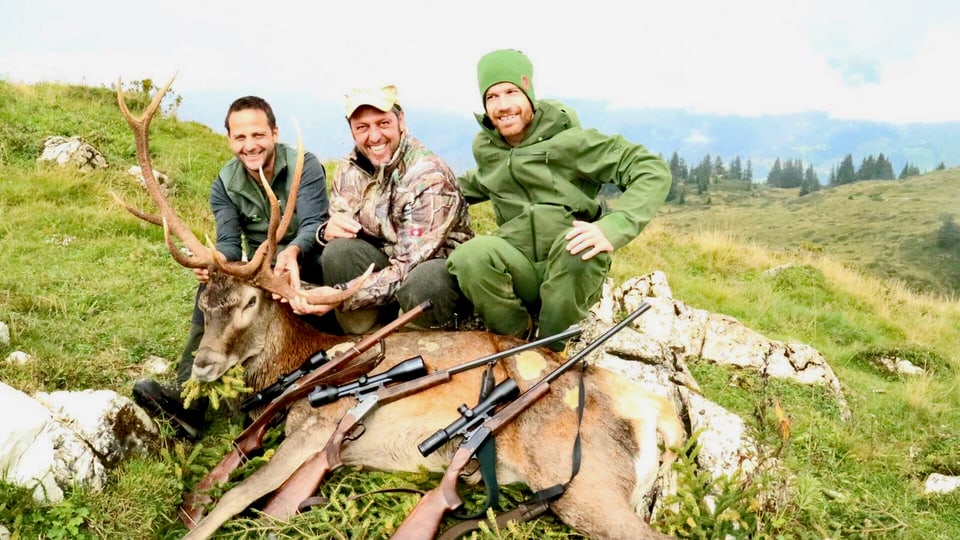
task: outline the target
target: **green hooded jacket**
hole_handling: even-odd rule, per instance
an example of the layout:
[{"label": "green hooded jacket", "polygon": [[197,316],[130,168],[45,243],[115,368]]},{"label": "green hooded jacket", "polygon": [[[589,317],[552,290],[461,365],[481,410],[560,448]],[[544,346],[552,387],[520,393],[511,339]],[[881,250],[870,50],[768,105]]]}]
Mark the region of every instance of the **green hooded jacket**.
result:
[{"label": "green hooded jacket", "polygon": [[[533,262],[543,261],[556,237],[571,227],[574,220],[595,222],[616,250],[633,240],[649,222],[665,199],[671,183],[670,169],[663,159],[649,152],[641,145],[630,143],[621,136],[607,136],[593,129],[582,129],[575,111],[558,102],[549,100],[538,100],[533,120],[520,144],[513,148],[506,143],[485,115],[476,115],[482,128],[473,141],[473,151],[477,166],[458,179],[460,187],[469,203],[491,200],[499,230],[495,233],[522,251]],[[623,192],[612,211],[602,216],[598,193],[603,183],[613,183]]]}]

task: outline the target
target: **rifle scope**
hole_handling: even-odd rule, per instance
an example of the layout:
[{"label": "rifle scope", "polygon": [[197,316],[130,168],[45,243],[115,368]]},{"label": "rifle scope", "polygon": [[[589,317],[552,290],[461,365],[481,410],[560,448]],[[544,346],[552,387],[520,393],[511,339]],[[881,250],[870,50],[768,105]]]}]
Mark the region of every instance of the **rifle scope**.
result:
[{"label": "rifle scope", "polygon": [[488,396],[481,401],[471,410],[465,403],[458,407],[461,416],[445,428],[441,429],[418,445],[418,449],[425,458],[438,449],[452,437],[458,435],[464,435],[477,426],[486,421],[488,414],[499,404],[516,398],[519,394],[519,389],[513,379],[507,378],[496,386]]},{"label": "rifle scope", "polygon": [[310,373],[322,365],[329,361],[329,357],[324,349],[320,349],[314,353],[296,369],[284,375],[280,375],[274,383],[243,401],[241,405],[241,410],[245,412],[262,403],[271,401],[282,394],[287,388],[298,380],[302,376]]},{"label": "rifle scope", "polygon": [[427,370],[422,356],[418,355],[404,361],[383,373],[371,376],[361,376],[355,381],[338,386],[320,385],[308,394],[308,401],[312,407],[318,407],[335,401],[341,397],[354,393],[360,394],[379,387],[390,382],[407,381],[427,375]]}]

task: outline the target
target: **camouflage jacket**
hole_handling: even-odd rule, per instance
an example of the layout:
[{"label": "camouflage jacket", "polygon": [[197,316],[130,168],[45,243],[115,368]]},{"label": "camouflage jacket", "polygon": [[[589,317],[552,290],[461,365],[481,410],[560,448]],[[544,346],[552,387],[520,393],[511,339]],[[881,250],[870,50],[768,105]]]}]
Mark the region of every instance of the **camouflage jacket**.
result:
[{"label": "camouflage jacket", "polygon": [[346,214],[361,224],[362,230],[358,236],[379,245],[389,259],[390,265],[373,274],[361,290],[343,304],[342,309],[352,310],[386,304],[395,300],[395,291],[413,267],[425,260],[447,257],[456,246],[473,237],[466,203],[457,186],[456,176],[445,162],[409,134],[405,134],[390,163],[377,168],[355,149],[338,164],[332,186],[330,201],[330,214]]}]

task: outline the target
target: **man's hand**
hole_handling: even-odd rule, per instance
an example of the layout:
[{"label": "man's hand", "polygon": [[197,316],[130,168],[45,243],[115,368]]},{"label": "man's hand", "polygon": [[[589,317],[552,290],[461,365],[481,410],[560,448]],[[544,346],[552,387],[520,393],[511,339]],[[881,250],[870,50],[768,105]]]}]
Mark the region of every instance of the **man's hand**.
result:
[{"label": "man's hand", "polygon": [[207,283],[209,280],[209,270],[206,268],[193,268],[191,269],[200,283]]},{"label": "man's hand", "polygon": [[323,241],[327,242],[337,238],[356,238],[361,229],[361,224],[345,214],[332,214],[325,227],[323,237]]},{"label": "man's hand", "polygon": [[281,275],[287,272],[289,282],[295,290],[299,290],[301,285],[299,273],[299,269],[298,260],[300,252],[300,248],[295,245],[290,245],[277,255],[274,267],[274,274]]},{"label": "man's hand", "polygon": [[596,224],[582,221],[574,221],[572,230],[565,235],[565,239],[569,241],[566,247],[567,251],[573,255],[576,255],[589,248],[581,257],[582,260],[588,260],[602,252],[614,252],[613,246]]}]

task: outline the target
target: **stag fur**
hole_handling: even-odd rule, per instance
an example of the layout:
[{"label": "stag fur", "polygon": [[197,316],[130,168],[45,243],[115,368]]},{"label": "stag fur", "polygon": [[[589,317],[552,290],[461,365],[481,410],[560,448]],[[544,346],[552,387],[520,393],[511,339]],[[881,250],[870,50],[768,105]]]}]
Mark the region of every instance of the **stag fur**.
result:
[{"label": "stag fur", "polygon": [[[605,369],[590,366],[585,375],[586,403],[582,428],[583,459],[580,472],[564,496],[550,506],[562,521],[593,538],[651,538],[659,536],[636,513],[636,505],[652,486],[661,465],[657,434],[668,449],[680,445],[684,431],[670,402]],[[341,455],[345,465],[357,465],[376,470],[442,472],[456,447],[452,441],[426,459],[415,449],[418,443],[456,419],[458,405],[475,402],[480,383],[480,368],[454,376],[450,382],[381,407],[365,423],[366,435],[346,444]],[[566,481],[572,468],[570,452],[576,432],[577,375],[570,372],[551,384],[551,391],[497,436],[498,478],[502,483],[521,482],[536,490]],[[304,401],[291,408],[286,421],[286,438],[270,461],[243,482],[226,493],[209,514],[185,538],[207,538],[232,517],[278,488],[309,456],[323,446],[348,408],[357,403],[352,397],[314,410]],[[485,332],[403,332],[386,337],[384,350],[387,355],[375,371],[380,372],[411,356],[422,355],[431,372],[507,349],[521,343],[516,339]],[[540,349],[500,360],[495,372],[499,382],[509,375],[524,390],[559,365],[562,359],[550,350]],[[285,370],[293,370],[301,357],[271,356],[267,359],[247,351],[249,381],[269,382]],[[306,335],[272,324],[277,334],[243,342],[270,342],[273,350],[291,350],[299,339],[334,341],[315,330]],[[288,320],[286,306],[265,300],[259,307],[256,320]],[[240,299],[259,291],[232,279],[222,280],[245,292],[209,288],[207,294],[225,292]],[[665,453],[662,465],[669,465],[673,454]],[[254,365],[271,373],[255,373]]]},{"label": "stag fur", "polygon": [[[287,297],[295,293],[283,276],[274,275],[270,264],[292,214],[300,174],[295,174],[286,213],[280,218],[279,205],[265,179],[262,186],[271,202],[270,235],[247,263],[227,263],[219,253],[203,245],[173,211],[152,175],[148,141],[149,123],[171,82],[172,77],[139,118],[129,114],[118,82],[118,103],[135,136],[138,157],[148,191],[162,214],[157,217],[119,202],[137,217],[163,227],[170,254],[183,266],[211,268],[211,278],[198,303],[205,314],[206,330],[194,361],[193,376],[202,382],[215,380],[236,364],[244,365],[247,385],[258,391],[298,365],[311,353],[320,348],[328,349],[345,338],[321,333],[295,316],[288,306],[272,299],[271,292]],[[672,453],[658,450],[658,434],[667,449],[679,446],[685,433],[672,403],[607,370],[590,366],[585,375],[585,409],[582,427],[582,461],[580,473],[551,508],[564,522],[592,538],[630,539],[663,537],[636,514],[636,504],[654,483],[658,470],[672,462]],[[426,459],[415,448],[420,441],[456,419],[458,405],[475,401],[480,383],[480,369],[455,375],[450,382],[380,407],[365,423],[366,435],[345,445],[342,454],[344,464],[399,471],[442,471],[455,449],[452,441]],[[568,480],[571,469],[570,449],[577,429],[575,408],[578,400],[576,375],[569,372],[552,383],[550,392],[497,435],[498,474],[501,482],[522,482],[536,490]],[[354,399],[346,399],[314,410],[304,401],[292,406],[286,418],[286,436],[271,460],[239,485],[227,492],[207,516],[194,526],[186,538],[205,538],[213,534],[223,523],[281,485],[306,458],[323,446]],[[470,332],[398,332],[384,339],[385,358],[375,371],[382,371],[411,356],[422,355],[430,370],[442,369],[518,345],[517,339],[474,330]],[[509,376],[524,390],[561,363],[559,355],[543,348],[500,360],[496,369],[498,382]],[[350,290],[311,301],[336,304],[355,292]],[[194,254],[186,257],[173,243],[171,232]]]}]

